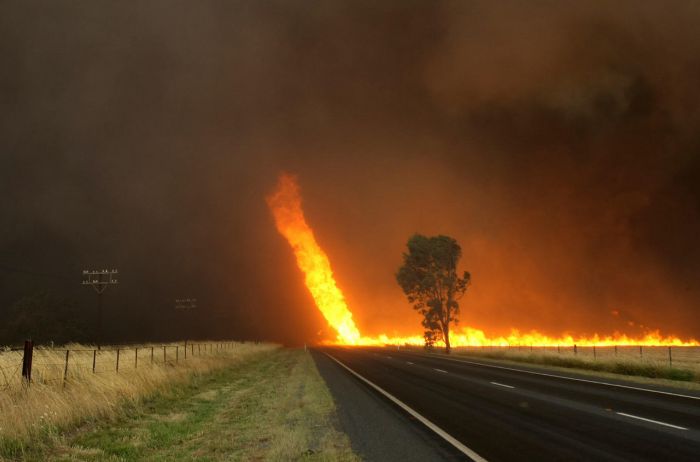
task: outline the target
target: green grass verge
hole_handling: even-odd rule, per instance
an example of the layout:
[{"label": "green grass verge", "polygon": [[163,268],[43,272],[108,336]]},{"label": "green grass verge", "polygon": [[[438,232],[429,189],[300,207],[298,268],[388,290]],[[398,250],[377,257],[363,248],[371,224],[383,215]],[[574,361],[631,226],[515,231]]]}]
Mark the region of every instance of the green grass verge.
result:
[{"label": "green grass verge", "polygon": [[37,444],[33,449],[14,459],[32,461],[148,461],[299,460],[347,461],[359,460],[351,451],[347,436],[335,429],[333,401],[309,354],[302,351],[282,349],[255,357],[249,362],[203,376],[195,377],[188,385],[176,386],[167,392],[125,409],[122,416],[111,421],[96,421],[69,434],[54,435],[50,443]]},{"label": "green grass verge", "polygon": [[651,363],[603,360],[599,361],[586,360],[578,358],[533,354],[511,354],[507,352],[501,351],[499,352],[460,352],[456,354],[483,357],[487,358],[545,365],[568,368],[573,368],[633,376],[681,381],[695,381],[699,379],[694,372],[690,370],[670,367]]}]

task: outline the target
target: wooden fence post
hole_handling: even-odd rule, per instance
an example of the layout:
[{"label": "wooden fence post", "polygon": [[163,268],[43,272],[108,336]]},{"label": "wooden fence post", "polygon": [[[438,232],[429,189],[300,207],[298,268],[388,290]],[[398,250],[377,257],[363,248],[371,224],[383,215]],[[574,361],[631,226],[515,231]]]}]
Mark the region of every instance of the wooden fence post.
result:
[{"label": "wooden fence post", "polygon": [[154,347],[151,347],[151,364],[155,363],[154,362]]},{"label": "wooden fence post", "polygon": [[167,360],[166,346],[163,346],[163,363],[166,364]]},{"label": "wooden fence post", "polygon": [[96,371],[96,348],[95,350],[94,348],[93,353],[92,369],[93,375]]},{"label": "wooden fence post", "polygon": [[117,374],[119,370],[120,350],[119,347],[118,349],[117,347],[116,354],[116,370]]},{"label": "wooden fence post", "polygon": [[179,346],[180,345],[176,346],[176,363],[178,362],[179,358]]},{"label": "wooden fence post", "polygon": [[135,350],[135,369],[137,369],[138,363],[138,347],[136,347]]},{"label": "wooden fence post", "polygon": [[672,348],[670,345],[668,348],[669,363],[669,367],[672,367]]},{"label": "wooden fence post", "polygon": [[640,359],[643,355],[642,350],[642,345],[639,345],[639,347]]},{"label": "wooden fence post", "polygon": [[22,370],[22,376],[25,381],[28,386],[31,381],[32,364],[33,352],[33,340],[25,340],[24,345],[23,361]]},{"label": "wooden fence post", "polygon": [[64,371],[63,380],[63,386],[65,387],[66,382],[67,378],[68,366],[69,358],[69,354],[70,350],[66,350],[65,361]]},{"label": "wooden fence post", "polygon": [[574,344],[574,354],[576,357],[577,353],[577,346],[578,345]]},{"label": "wooden fence post", "polygon": [[187,357],[187,341],[185,341],[184,348],[184,358],[186,361]]},{"label": "wooden fence post", "polygon": [[596,347],[597,346],[593,345],[593,354],[594,360],[597,358],[596,353]]}]

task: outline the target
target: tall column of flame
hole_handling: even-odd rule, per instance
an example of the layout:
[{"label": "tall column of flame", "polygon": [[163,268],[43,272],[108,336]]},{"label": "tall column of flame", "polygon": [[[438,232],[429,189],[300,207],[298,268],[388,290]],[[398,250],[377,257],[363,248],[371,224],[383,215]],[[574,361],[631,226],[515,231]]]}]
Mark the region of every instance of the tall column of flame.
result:
[{"label": "tall column of flame", "polygon": [[298,266],[305,276],[305,283],[311,294],[317,306],[327,321],[338,332],[338,342],[346,344],[357,344],[360,339],[360,333],[353,320],[343,295],[335,282],[328,257],[318,244],[311,229],[305,219],[301,203],[298,185],[294,176],[282,174],[279,179],[276,190],[267,198],[267,203],[274,217],[277,229],[287,240],[294,252]]}]

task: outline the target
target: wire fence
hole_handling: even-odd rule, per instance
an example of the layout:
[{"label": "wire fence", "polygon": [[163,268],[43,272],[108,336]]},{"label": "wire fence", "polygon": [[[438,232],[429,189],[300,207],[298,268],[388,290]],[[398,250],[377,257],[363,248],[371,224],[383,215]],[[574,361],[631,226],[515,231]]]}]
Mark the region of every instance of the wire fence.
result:
[{"label": "wire fence", "polygon": [[69,380],[85,374],[117,374],[155,366],[174,365],[180,362],[203,357],[218,356],[235,347],[241,342],[220,342],[208,343],[186,342],[182,344],[173,344],[113,346],[102,348],[55,348],[35,347],[30,343],[23,348],[15,348],[0,350],[0,391],[36,383],[47,384],[64,384]]},{"label": "wire fence", "polygon": [[684,346],[660,346],[626,345],[588,346],[568,345],[546,346],[520,345],[511,345],[509,346],[469,346],[453,348],[457,352],[496,352],[516,354],[528,354],[555,355],[565,357],[575,357],[587,360],[595,360],[608,361],[613,360],[635,362],[647,362],[659,365],[666,365],[670,367],[684,367],[700,369],[700,347]]}]

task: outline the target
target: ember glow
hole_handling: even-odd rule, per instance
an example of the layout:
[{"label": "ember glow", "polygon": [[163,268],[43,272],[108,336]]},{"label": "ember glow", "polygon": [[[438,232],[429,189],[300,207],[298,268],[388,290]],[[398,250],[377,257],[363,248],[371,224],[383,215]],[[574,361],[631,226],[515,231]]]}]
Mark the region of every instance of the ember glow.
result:
[{"label": "ember glow", "polygon": [[[305,274],[305,283],[319,309],[329,324],[337,333],[337,339],[327,344],[369,346],[394,345],[424,345],[423,335],[395,336],[379,335],[375,337],[362,336],[353,319],[352,313],[348,307],[343,294],[336,284],[328,257],[316,241],[312,230],[305,219],[301,203],[301,197],[298,184],[294,176],[287,174],[281,174],[276,189],[267,199],[267,203],[273,215],[277,229],[286,239],[294,251],[298,267]],[[512,329],[509,335],[490,337],[482,330],[470,327],[464,327],[460,329],[454,329],[450,337],[452,346],[548,346],[552,347],[569,345],[588,346],[638,345],[653,346],[665,345],[674,346],[700,346],[700,342],[694,339],[683,340],[675,336],[663,336],[658,330],[648,331],[643,337],[631,337],[618,332],[605,336],[596,335],[584,336],[569,334],[550,336],[534,331],[523,333],[516,329]]]}]

